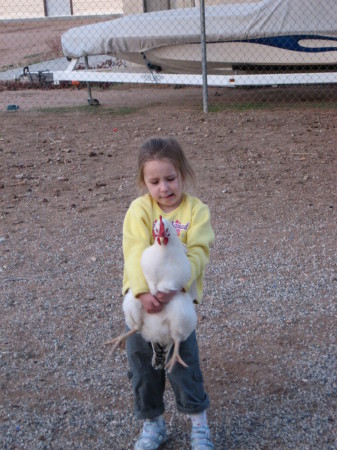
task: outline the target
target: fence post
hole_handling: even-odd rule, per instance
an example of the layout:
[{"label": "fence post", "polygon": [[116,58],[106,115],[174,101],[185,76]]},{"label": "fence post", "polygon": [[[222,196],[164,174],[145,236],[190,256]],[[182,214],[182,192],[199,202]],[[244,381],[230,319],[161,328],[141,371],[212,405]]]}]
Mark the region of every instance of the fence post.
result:
[{"label": "fence post", "polygon": [[208,114],[208,96],[207,73],[207,65],[206,42],[206,34],[205,11],[205,0],[200,0],[200,17],[201,39],[201,43],[202,63],[202,67],[203,89],[203,111]]}]

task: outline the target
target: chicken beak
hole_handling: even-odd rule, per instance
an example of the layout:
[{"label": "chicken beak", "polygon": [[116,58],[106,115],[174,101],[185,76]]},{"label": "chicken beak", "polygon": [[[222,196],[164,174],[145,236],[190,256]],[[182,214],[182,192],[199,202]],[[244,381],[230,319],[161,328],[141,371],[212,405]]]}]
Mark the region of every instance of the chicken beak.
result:
[{"label": "chicken beak", "polygon": [[168,241],[168,238],[165,236],[161,236],[159,237],[158,235],[157,240],[158,244],[160,245],[164,244],[162,245],[167,245]]}]

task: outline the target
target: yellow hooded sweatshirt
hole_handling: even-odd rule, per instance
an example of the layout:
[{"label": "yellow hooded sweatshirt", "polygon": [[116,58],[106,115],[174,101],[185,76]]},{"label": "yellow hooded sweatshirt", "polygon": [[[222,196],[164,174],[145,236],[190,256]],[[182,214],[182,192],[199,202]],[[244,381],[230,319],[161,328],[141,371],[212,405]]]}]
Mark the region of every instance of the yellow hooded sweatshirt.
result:
[{"label": "yellow hooded sweatshirt", "polygon": [[187,248],[187,253],[191,266],[192,276],[184,288],[187,292],[196,280],[197,294],[196,302],[201,302],[203,289],[204,269],[209,260],[210,246],[214,240],[214,234],[210,222],[210,214],[208,206],[197,198],[185,193],[181,203],[175,210],[168,213],[163,212],[150,195],[146,194],[134,200],[131,204],[126,214],[123,227],[123,250],[124,258],[123,295],[130,289],[135,297],[143,293],[149,292],[149,288],[142,271],[140,261],[143,250],[154,243],[154,239],[152,235],[153,225],[160,215],[173,223],[181,241]]}]

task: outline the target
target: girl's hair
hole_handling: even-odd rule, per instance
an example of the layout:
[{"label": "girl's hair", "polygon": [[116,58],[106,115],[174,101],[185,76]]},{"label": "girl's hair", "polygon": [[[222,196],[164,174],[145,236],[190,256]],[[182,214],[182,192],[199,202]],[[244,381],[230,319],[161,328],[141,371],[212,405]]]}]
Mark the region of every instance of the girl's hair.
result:
[{"label": "girl's hair", "polygon": [[195,174],[193,169],[187,159],[179,143],[173,138],[159,138],[154,137],[149,139],[141,146],[138,157],[138,169],[137,184],[143,193],[146,189],[144,178],[144,166],[146,162],[154,160],[167,159],[173,164],[176,170],[180,172],[184,184],[191,183],[193,188],[195,187]]}]

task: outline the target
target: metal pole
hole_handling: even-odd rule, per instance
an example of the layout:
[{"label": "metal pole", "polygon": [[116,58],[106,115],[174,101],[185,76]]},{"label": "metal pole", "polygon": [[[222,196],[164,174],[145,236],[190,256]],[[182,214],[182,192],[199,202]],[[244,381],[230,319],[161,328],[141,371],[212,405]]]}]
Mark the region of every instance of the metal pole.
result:
[{"label": "metal pole", "polygon": [[202,67],[203,89],[203,111],[208,114],[208,97],[207,74],[207,66],[206,43],[206,34],[205,11],[205,4],[204,0],[200,0],[200,17],[201,37],[201,41],[202,63]]},{"label": "metal pole", "polygon": [[[88,103],[91,104],[92,104],[92,95],[90,82],[87,82],[88,96]],[[89,69],[88,56],[85,56],[84,58],[86,71],[87,70]]]}]

